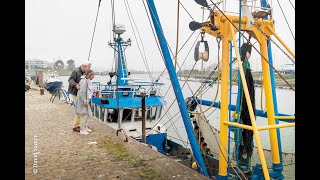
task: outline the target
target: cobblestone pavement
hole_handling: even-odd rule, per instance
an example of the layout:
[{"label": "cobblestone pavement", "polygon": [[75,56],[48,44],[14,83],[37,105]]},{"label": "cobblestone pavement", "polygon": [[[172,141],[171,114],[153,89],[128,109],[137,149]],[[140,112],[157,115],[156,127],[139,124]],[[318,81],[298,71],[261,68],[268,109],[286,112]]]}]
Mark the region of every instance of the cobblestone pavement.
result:
[{"label": "cobblestone pavement", "polygon": [[[69,105],[57,99],[52,103],[49,100],[51,95],[47,92],[41,96],[39,90],[31,89],[25,93],[25,177],[27,180],[36,179],[126,179],[209,179],[191,169],[186,167],[179,163],[149,148],[149,147],[130,138],[129,142],[125,143],[123,135],[116,136],[116,131],[109,126],[94,118],[90,119],[89,125],[94,131],[86,136],[72,131],[72,124],[74,116],[74,109]],[[117,148],[120,148],[121,152],[117,154]],[[97,142],[97,144],[87,144],[90,142]]]}]

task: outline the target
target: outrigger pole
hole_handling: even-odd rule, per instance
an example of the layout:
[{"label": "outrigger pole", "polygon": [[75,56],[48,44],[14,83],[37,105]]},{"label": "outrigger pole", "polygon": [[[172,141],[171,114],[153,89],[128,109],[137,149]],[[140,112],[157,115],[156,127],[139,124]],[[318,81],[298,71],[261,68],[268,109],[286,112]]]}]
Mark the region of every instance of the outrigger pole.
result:
[{"label": "outrigger pole", "polygon": [[152,21],[156,32],[159,42],[164,58],[166,67],[170,77],[171,81],[177,100],[178,104],[187,134],[190,142],[193,154],[197,162],[201,169],[203,175],[208,176],[208,173],[206,168],[204,162],[198,143],[194,135],[190,118],[188,111],[181,89],[175,70],[170,53],[169,52],[168,48],[162,29],[160,22],[155,5],[153,0],[147,0],[149,11],[152,18]]}]

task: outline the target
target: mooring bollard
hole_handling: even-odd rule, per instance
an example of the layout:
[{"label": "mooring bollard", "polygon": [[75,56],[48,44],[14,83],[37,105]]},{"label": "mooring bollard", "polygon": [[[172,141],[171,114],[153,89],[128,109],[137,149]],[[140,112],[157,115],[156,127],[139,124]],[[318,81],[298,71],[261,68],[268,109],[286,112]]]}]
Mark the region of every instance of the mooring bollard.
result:
[{"label": "mooring bollard", "polygon": [[40,95],[44,95],[44,88],[40,88]]}]

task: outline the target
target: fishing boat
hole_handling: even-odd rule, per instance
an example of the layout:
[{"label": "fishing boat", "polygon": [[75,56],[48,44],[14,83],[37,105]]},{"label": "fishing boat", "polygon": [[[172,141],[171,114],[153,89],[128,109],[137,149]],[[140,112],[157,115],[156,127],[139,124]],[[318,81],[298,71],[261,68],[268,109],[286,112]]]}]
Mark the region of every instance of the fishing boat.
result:
[{"label": "fishing boat", "polygon": [[[217,90],[212,100],[201,99],[199,94],[203,94],[205,89],[211,85],[203,81],[199,90],[190,97],[185,98],[175,68],[161,24],[156,7],[153,0],[147,0],[145,8],[149,11],[148,16],[152,21],[155,32],[176,99],[189,142],[189,146],[172,141],[168,136],[165,126],[158,123],[166,113],[162,113],[166,104],[165,97],[160,95],[159,90],[163,84],[156,80],[151,82],[141,82],[136,79],[130,78],[124,52],[127,47],[131,45],[131,39],[125,41],[122,36],[125,31],[124,26],[113,23],[114,40],[108,44],[115,52],[115,71],[110,73],[110,80],[106,85],[94,81],[94,88],[100,92],[92,98],[94,116],[117,130],[117,134],[121,132],[127,137],[132,137],[141,142],[149,144],[162,154],[172,157],[182,157],[182,163],[213,179],[251,179],[255,180],[266,179],[285,179],[283,169],[287,166],[288,158],[281,148],[280,128],[295,127],[295,114],[278,113],[277,100],[274,79],[274,73],[278,73],[273,64],[271,43],[281,47],[273,40],[274,36],[282,45],[281,49],[290,60],[294,61],[295,55],[275,31],[275,22],[272,16],[272,7],[264,0],[260,0],[260,6],[256,6],[256,0],[250,1],[240,0],[239,13],[229,13],[221,8],[221,1],[210,4],[205,0],[194,0],[198,7],[209,11],[208,21],[199,22],[195,21],[188,22],[191,31],[198,32],[201,37],[197,44],[205,44],[204,52],[200,52],[198,45],[195,49],[195,62],[209,62],[209,51],[210,47],[206,42],[206,37],[215,38],[219,46],[217,51],[218,59],[217,67],[211,71],[218,69]],[[252,77],[249,59],[253,50],[257,51],[261,58],[264,91],[267,110],[258,108],[255,104],[255,95],[254,82]],[[219,110],[218,120],[220,125],[219,130],[210,124],[211,119],[207,118],[206,112],[213,108]],[[263,149],[259,131],[268,130],[271,149]],[[257,116],[269,122],[264,126],[257,126]],[[260,46],[260,51],[251,42],[251,38],[256,40]],[[234,69],[237,69],[237,79],[232,79]],[[237,98],[235,105],[231,100],[233,93]],[[236,84],[237,92],[232,90]],[[289,88],[294,91],[293,87],[288,84]],[[212,73],[206,79],[211,79]],[[218,101],[218,92],[221,97]],[[237,68],[232,67],[236,64]],[[187,79],[184,83],[188,83]]]},{"label": "fishing boat", "polygon": [[44,88],[51,93],[53,93],[57,91],[62,88],[63,82],[58,78],[58,74],[55,70],[54,72],[49,72],[47,75],[47,76],[46,80],[44,84]]},{"label": "fishing boat", "polygon": [[109,46],[117,52],[115,57],[116,61],[115,66],[115,72],[109,72],[110,79],[107,84],[102,84],[99,82],[93,82],[94,89],[99,91],[99,96],[95,96],[92,98],[93,110],[94,115],[103,122],[117,130],[117,134],[120,132],[125,134],[126,138],[131,137],[150,145],[159,152],[166,155],[181,155],[184,148],[180,145],[167,140],[167,135],[165,127],[157,122],[161,115],[163,110],[163,107],[166,103],[163,96],[159,95],[159,89],[165,84],[157,82],[150,82],[140,81],[137,79],[131,78],[127,68],[126,58],[123,53],[128,46],[131,46],[131,42],[130,37],[126,42],[121,36],[125,31],[125,26],[123,25],[116,24],[113,30],[117,37],[113,42],[109,42]]}]

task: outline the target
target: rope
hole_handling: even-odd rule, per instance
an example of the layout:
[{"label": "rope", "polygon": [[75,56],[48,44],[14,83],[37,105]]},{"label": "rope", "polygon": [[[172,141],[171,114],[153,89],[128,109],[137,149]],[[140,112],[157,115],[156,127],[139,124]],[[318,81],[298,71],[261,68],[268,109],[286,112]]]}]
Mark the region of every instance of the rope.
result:
[{"label": "rope", "polygon": [[179,2],[180,4],[180,0],[178,0],[177,9],[177,22],[176,37],[176,48],[175,59],[175,63],[174,68],[175,66],[175,70],[176,72],[177,57],[178,51],[178,47],[179,33],[179,8],[180,10],[179,6],[180,8]]},{"label": "rope", "polygon": [[295,38],[290,26],[284,13],[279,1],[277,0],[278,3],[282,13],[288,26],[294,40],[295,40]]},{"label": "rope", "polygon": [[[295,90],[286,80],[274,67],[256,48],[254,45],[253,47],[257,52],[263,59],[264,60],[268,63],[270,67],[274,69],[274,70],[286,83],[294,92]],[[225,13],[222,12],[218,6],[214,3],[212,2],[214,1],[210,0],[213,4],[226,18],[237,31],[242,35],[244,39],[246,39],[248,43],[252,45],[252,44],[247,37],[245,37],[243,33],[239,30],[225,14]]]},{"label": "rope", "polygon": [[94,29],[91,41],[90,46],[88,58],[88,62],[89,61],[91,53],[92,45],[95,33],[96,25],[98,17],[100,6],[101,0],[99,0],[98,8],[95,21]]},{"label": "rope", "polygon": [[[224,148],[227,153],[228,151],[221,143],[221,141],[220,143],[216,134],[218,133],[213,132],[213,128],[217,131],[215,132],[220,132],[217,130],[208,123],[208,120],[206,120],[207,121],[203,121],[208,124],[214,136],[219,148],[220,152],[222,152],[220,145]],[[227,159],[224,155],[225,154],[221,153],[218,155],[222,154],[222,157],[227,161],[229,166],[230,166],[230,164],[235,166],[236,167],[238,166],[234,164],[233,165],[232,161],[228,160]],[[242,172],[241,169],[238,169],[245,178],[246,180],[246,178]],[[236,174],[238,175],[237,172]],[[204,118],[206,119],[206,117]],[[230,136],[229,138],[231,138]]]}]

